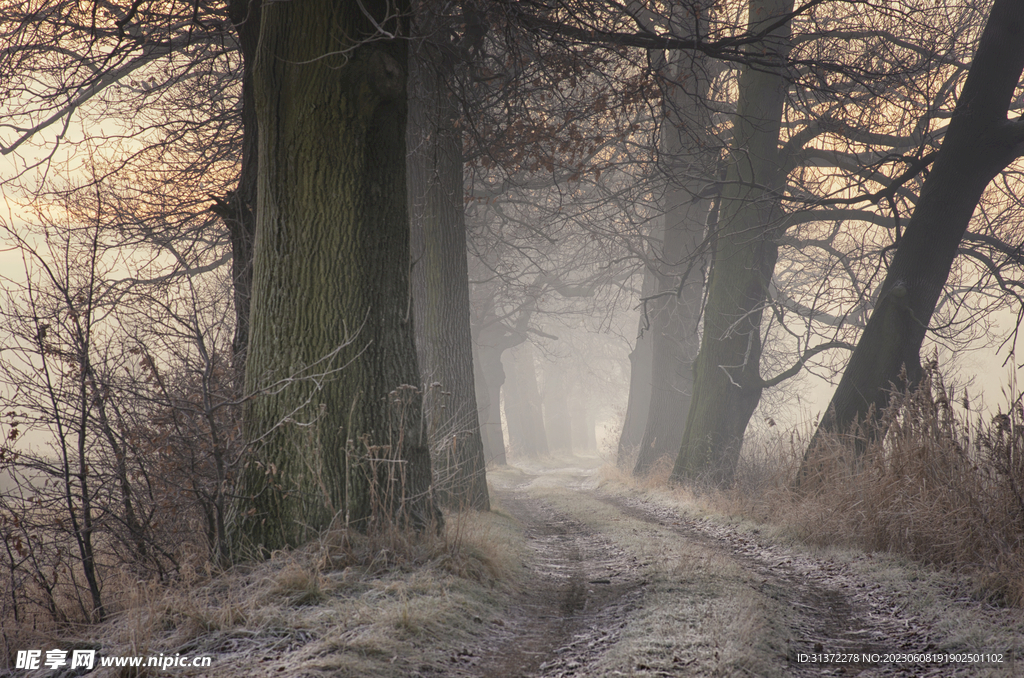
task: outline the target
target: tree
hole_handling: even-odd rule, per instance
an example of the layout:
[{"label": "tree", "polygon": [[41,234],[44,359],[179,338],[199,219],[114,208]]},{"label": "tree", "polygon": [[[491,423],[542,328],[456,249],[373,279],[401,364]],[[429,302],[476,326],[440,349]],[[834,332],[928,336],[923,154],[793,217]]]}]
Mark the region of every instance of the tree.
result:
[{"label": "tree", "polygon": [[[616,451],[616,463],[619,468],[632,470],[635,466],[636,459],[642,442],[650,407],[653,376],[653,356],[652,341],[649,333],[645,331],[646,325],[642,316],[632,350],[629,354],[629,386],[627,403]],[[654,291],[655,277],[649,268],[645,268],[641,285],[641,298],[648,298]]]},{"label": "tree", "polygon": [[468,36],[458,43],[445,30],[446,18],[435,4],[420,2],[415,6],[415,29],[418,34],[410,52],[410,106],[408,136],[408,186],[411,215],[412,293],[418,359],[425,398],[424,412],[434,463],[435,488],[442,503],[485,510],[489,509],[473,364],[465,218],[464,214],[462,136],[460,129],[460,102],[453,87],[459,61],[474,46]]},{"label": "tree", "polygon": [[573,436],[573,427],[576,419],[570,414],[569,380],[566,368],[557,358],[544,362],[542,395],[543,403],[543,423],[546,434],[549,451],[566,453],[571,452],[579,441]]},{"label": "tree", "polygon": [[504,370],[506,376],[502,396],[510,446],[520,460],[548,456],[550,450],[542,407],[542,400],[538,385],[536,364],[532,343],[528,341],[517,345],[513,351],[506,351],[503,356]]},{"label": "tree", "polygon": [[[708,347],[700,388],[712,389],[695,397],[692,406],[705,409],[686,420],[694,432],[676,467],[677,479],[709,472],[726,482],[737,459],[744,430],[763,393],[811,365],[826,374],[834,370],[870,303],[871,280],[879,268],[871,248],[886,250],[885,237],[900,238],[902,210],[914,203],[916,177],[933,161],[930,146],[945,133],[946,101],[958,81],[963,43],[973,34],[972,8],[914,1],[882,5],[835,1],[773,6],[762,3],[717,3],[709,12],[709,30],[686,34],[664,18],[651,15],[666,8],[636,3],[624,6],[578,0],[558,10],[546,5],[515,4],[508,12],[528,30],[568,50],[579,44],[604,47],[610,52],[627,55],[629,48],[692,51],[730,65],[719,88],[729,96],[708,101],[726,165],[742,169],[718,184],[722,190],[718,218],[704,245],[714,248],[715,265],[725,273],[710,281],[703,330],[707,340],[710,321],[719,323],[714,341],[732,346]],[[779,120],[755,120],[744,129],[743,115],[731,114],[732,124],[724,124],[723,116],[744,102],[769,103],[743,93],[759,74],[776,77]],[[808,278],[787,261],[776,277],[780,246],[806,261],[811,259],[797,248],[813,248],[821,258],[813,264],[827,275]],[[736,139],[754,130],[779,165],[750,154]],[[990,270],[989,278],[1005,288],[1004,265],[979,252],[973,257]],[[1014,257],[999,236],[975,238],[1008,261]],[[963,299],[967,286],[951,293],[952,309],[969,308]],[[761,377],[763,347],[767,348],[772,377]],[[780,44],[779,35],[792,29],[795,39]],[[757,171],[769,183],[746,184]],[[712,452],[710,459],[691,454],[701,447]],[[723,397],[733,388],[738,398]],[[842,272],[838,282],[829,272]],[[746,264],[728,262],[746,257]]]},{"label": "tree", "polygon": [[[637,475],[645,474],[660,458],[678,453],[683,437],[686,420],[680,413],[689,411],[694,387],[694,362],[700,344],[698,330],[704,292],[704,257],[705,224],[712,204],[707,186],[714,181],[718,159],[716,143],[711,135],[711,107],[708,102],[715,65],[700,53],[674,52],[670,61],[658,50],[652,59],[654,74],[662,91],[663,115],[660,128],[659,161],[664,177],[660,246],[648,265],[656,274],[657,290],[643,298],[642,329],[651,333],[652,369],[650,404],[646,424],[633,471]],[[698,5],[691,8],[695,15],[686,16],[677,8],[672,19],[675,32],[699,35],[707,33],[707,8]]]},{"label": "tree", "polygon": [[252,263],[255,240],[255,214],[257,199],[258,161],[258,132],[253,81],[253,70],[259,35],[261,4],[258,0],[229,0],[228,14],[236,33],[241,60],[241,86],[239,112],[241,131],[241,145],[237,187],[222,197],[213,196],[215,204],[211,209],[222,218],[227,226],[232,249],[232,277],[235,311],[235,329],[232,347],[236,369],[244,378],[244,367],[248,344],[249,316],[252,288]]},{"label": "tree", "polygon": [[321,0],[307,3],[275,3],[264,5],[254,75],[260,144],[257,226],[249,353],[246,364],[246,389],[252,396],[245,413],[246,436],[253,448],[241,481],[235,526],[239,542],[264,552],[300,543],[337,519],[347,526],[369,528],[375,519],[397,520],[422,528],[441,519],[433,505],[429,450],[420,436],[421,405],[412,385],[419,381],[408,301],[409,225],[406,203],[407,4],[379,1],[350,4]]},{"label": "tree", "polygon": [[[208,554],[213,562],[225,562],[225,515],[237,450],[234,381],[226,374],[222,336],[231,329],[218,302],[227,291],[216,273],[226,263],[224,231],[207,210],[210,193],[222,193],[234,181],[236,126],[235,45],[222,3],[194,2],[187,6],[140,2],[127,5],[57,2],[8,3],[0,13],[0,87],[6,104],[0,114],[0,154],[6,156],[2,186],[13,219],[4,225],[4,240],[33,264],[5,281],[2,395],[4,403],[32,413],[29,428],[43,434],[42,453],[11,448],[4,470],[21,485],[3,498],[4,523],[18,526],[22,558],[8,563],[12,569],[29,568],[51,615],[63,614],[43,571],[66,572],[77,587],[76,566],[83,570],[96,617],[104,611],[98,597],[112,569],[126,567],[139,577],[163,578],[178,570],[184,550]],[[34,483],[47,474],[63,479],[64,495],[54,504],[53,484],[41,488]],[[63,501],[68,515],[54,525],[54,508]],[[63,460],[54,467],[53,451]]]},{"label": "tree", "polygon": [[[178,575],[186,553],[205,553],[215,564],[226,562],[225,515],[238,453],[237,410],[227,363],[231,325],[223,287],[185,278],[157,287],[132,284],[145,276],[151,262],[121,256],[121,233],[105,225],[108,197],[95,183],[93,192],[76,192],[76,201],[37,207],[34,222],[0,225],[6,251],[22,255],[23,271],[5,270],[0,367],[0,401],[8,429],[0,454],[5,489],[0,495],[0,525],[9,544],[2,563],[11,584],[27,577],[28,583],[11,589],[6,597],[16,611],[41,607],[56,619],[76,618],[76,603],[85,618],[101,618],[110,600],[108,582],[128,571],[140,578],[164,579]],[[66,598],[59,592],[69,583],[74,594]]]},{"label": "tree", "polygon": [[[757,49],[762,60],[776,63],[775,69],[746,67],[740,76],[732,146],[733,156],[728,164],[721,197],[720,220],[716,233],[701,347],[695,366],[695,383],[680,453],[672,473],[678,479],[708,473],[717,479],[727,479],[738,456],[744,431],[764,388],[760,377],[761,319],[768,286],[777,258],[776,232],[771,226],[778,221],[778,194],[785,177],[780,171],[779,138],[787,83],[778,70],[785,64],[789,33],[788,23],[776,27]],[[750,31],[755,33],[792,12],[792,0],[751,0],[749,5]]]},{"label": "tree", "polygon": [[[1024,119],[1006,119],[1024,67],[1024,7],[1015,1],[995,1],[944,139],[911,218],[901,238],[880,290],[877,302],[809,448],[809,454],[826,432],[846,433],[853,424],[873,418],[885,408],[891,386],[898,383],[903,370],[911,387],[922,375],[919,353],[931,320],[978,202],[989,183],[1024,151]],[[805,478],[813,469],[805,462],[801,475]]]},{"label": "tree", "polygon": [[96,169],[93,179],[109,189],[105,227],[119,230],[132,247],[145,243],[160,251],[173,240],[178,257],[163,273],[165,279],[207,272],[230,261],[223,249],[229,238],[208,210],[210,194],[223,194],[234,181],[240,125],[235,106],[239,92],[235,69],[239,66],[237,45],[222,4],[202,1],[180,5],[141,1],[122,8],[115,3],[59,1],[12,3],[0,12],[0,28],[5,46],[0,64],[0,98],[7,102],[0,116],[0,154],[10,160],[2,180],[5,196],[33,203],[63,199],[69,193],[93,190],[92,184],[68,180],[82,165]]}]

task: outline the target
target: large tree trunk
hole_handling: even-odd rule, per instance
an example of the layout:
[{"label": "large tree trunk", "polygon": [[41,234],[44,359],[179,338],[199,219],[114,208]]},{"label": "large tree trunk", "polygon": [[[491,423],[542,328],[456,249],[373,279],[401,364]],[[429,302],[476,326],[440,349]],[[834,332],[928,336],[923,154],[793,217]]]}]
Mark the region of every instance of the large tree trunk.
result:
[{"label": "large tree trunk", "polygon": [[[834,432],[846,433],[852,425],[882,411],[887,404],[888,390],[900,381],[901,370],[905,369],[912,386],[921,376],[919,354],[927,328],[972,215],[988,183],[1023,151],[1024,127],[1020,119],[1007,121],[1007,112],[1024,66],[1024,3],[1007,0],[996,0],[943,142],[885,278],[876,305],[807,452],[811,452],[824,434]],[[812,471],[805,462],[800,479]]]},{"label": "large tree trunk", "polygon": [[464,217],[462,141],[458,125],[459,105],[446,83],[453,77],[454,57],[447,46],[438,43],[431,34],[434,27],[429,14],[421,9],[416,19],[418,32],[426,37],[413,45],[410,56],[410,106],[408,136],[408,167],[413,267],[411,276],[417,350],[422,381],[425,386],[424,409],[434,468],[435,486],[439,500],[448,505],[488,510],[489,505],[484,466],[484,458],[474,381],[465,221]]},{"label": "large tree trunk", "polygon": [[[421,407],[413,385],[419,381],[408,302],[409,242],[405,156],[407,47],[405,17],[409,7],[383,0],[343,3],[324,0],[264,4],[254,77],[260,140],[257,233],[246,389],[252,396],[245,410],[245,432],[252,449],[240,481],[235,528],[239,544],[265,553],[302,542],[337,520],[358,527],[370,527],[374,518],[409,520],[419,527],[441,518],[432,505],[429,451],[420,437]],[[374,22],[398,37],[382,38]]]},{"label": "large tree trunk", "polygon": [[[700,352],[695,363],[695,383],[681,448],[672,475],[675,480],[704,476],[719,484],[729,482],[734,471],[746,427],[764,389],[759,370],[761,351],[760,325],[769,285],[778,254],[774,224],[779,219],[777,193],[783,178],[780,171],[779,140],[782,113],[786,94],[786,83],[780,74],[787,49],[789,25],[777,28],[757,49],[762,61],[775,57],[780,64],[778,72],[763,66],[745,68],[738,82],[739,97],[733,135],[731,158],[723,185]],[[792,11],[793,0],[750,0],[751,31]]]}]

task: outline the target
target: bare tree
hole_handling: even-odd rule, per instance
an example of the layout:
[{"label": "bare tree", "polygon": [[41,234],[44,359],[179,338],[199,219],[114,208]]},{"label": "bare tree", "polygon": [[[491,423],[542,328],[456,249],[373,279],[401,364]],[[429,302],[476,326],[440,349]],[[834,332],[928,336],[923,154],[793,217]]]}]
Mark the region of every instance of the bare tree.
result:
[{"label": "bare tree", "polygon": [[[989,184],[1024,152],[1024,122],[1006,119],[1024,67],[1024,13],[1018,3],[995,1],[944,139],[907,227],[899,241],[872,313],[815,436],[831,431],[846,432],[850,426],[873,418],[885,408],[891,386],[899,383],[902,370],[911,386],[922,376],[919,353],[931,320],[978,203]],[[811,470],[805,463],[804,476]]]},{"label": "bare tree", "polygon": [[225,517],[234,466],[240,450],[237,414],[226,357],[230,323],[217,296],[222,290],[185,279],[175,290],[138,285],[146,266],[127,258],[116,231],[105,226],[103,193],[95,188],[93,201],[66,202],[59,218],[38,212],[39,227],[4,225],[5,244],[22,255],[25,270],[6,276],[3,320],[2,401],[9,427],[2,468],[6,480],[14,484],[0,499],[0,511],[12,545],[5,564],[13,587],[26,573],[32,585],[10,590],[15,615],[41,608],[56,619],[78,617],[60,601],[77,599],[82,617],[101,619],[108,609],[102,583],[126,566],[143,577],[167,578],[191,558],[226,562]]}]

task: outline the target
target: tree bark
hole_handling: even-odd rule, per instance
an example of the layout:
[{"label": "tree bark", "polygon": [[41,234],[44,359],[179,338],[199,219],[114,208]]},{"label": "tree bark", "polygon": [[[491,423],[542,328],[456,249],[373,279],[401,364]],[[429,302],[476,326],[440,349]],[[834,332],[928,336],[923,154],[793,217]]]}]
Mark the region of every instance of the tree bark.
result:
[{"label": "tree bark", "polygon": [[899,382],[903,368],[912,387],[922,375],[919,353],[931,318],[972,215],[987,185],[1022,152],[1024,125],[1020,118],[1008,122],[1007,113],[1024,66],[1024,4],[1010,0],[996,0],[938,155],[922,189],[917,206],[898,245],[874,309],[809,448],[801,474],[801,482],[813,471],[806,460],[824,435],[834,432],[845,433],[855,424],[881,412],[886,407],[889,389]]},{"label": "tree bark", "polygon": [[506,378],[501,359],[502,349],[488,342],[487,338],[477,338],[475,342],[474,373],[485,461],[488,466],[503,466],[507,464],[507,457],[502,427],[500,400],[502,388]]},{"label": "tree bark", "polygon": [[[375,519],[408,521],[420,527],[441,519],[432,503],[429,450],[420,440],[421,406],[413,385],[419,381],[409,308],[409,227],[405,186],[407,40],[406,5],[380,0],[355,3],[310,0],[300,3],[264,4],[254,75],[257,117],[260,132],[257,231],[246,382],[245,434],[252,448],[241,477],[234,527],[238,545],[264,553],[301,543],[337,520],[361,528],[373,527]],[[382,37],[375,23],[396,37]]]},{"label": "tree bark", "polygon": [[[713,178],[716,158],[707,136],[711,125],[710,114],[706,100],[710,84],[709,61],[704,55],[676,51],[670,61],[662,61],[656,73],[664,96],[658,168],[665,173],[666,184],[663,193],[660,242],[650,266],[655,275],[656,289],[643,304],[653,355],[649,411],[633,471],[636,476],[646,474],[659,459],[678,454],[693,390],[693,362],[698,352],[700,338],[698,331],[703,291],[704,260],[699,254],[710,204],[705,188]],[[693,17],[675,17],[681,31]],[[698,18],[706,24],[703,13]]]},{"label": "tree bark", "polygon": [[698,326],[703,288],[702,272],[691,270],[685,283],[679,291],[680,279],[703,237],[704,221],[708,209],[706,200],[691,202],[688,190],[672,189],[665,201],[673,205],[664,218],[671,226],[666,228],[662,248],[662,271],[658,273],[658,296],[647,302],[652,356],[651,386],[648,415],[633,471],[634,475],[645,475],[659,459],[677,453],[683,436],[685,420],[682,413],[688,412],[693,391],[693,362],[699,343]]},{"label": "tree bark", "polygon": [[[780,216],[776,197],[784,178],[780,170],[779,143],[782,112],[786,95],[786,81],[780,76],[788,49],[789,24],[775,29],[757,48],[762,59],[774,57],[780,65],[777,72],[762,67],[745,68],[738,81],[739,96],[730,159],[722,189],[719,223],[715,239],[700,352],[695,363],[694,391],[681,447],[672,475],[674,480],[703,477],[718,483],[728,483],[732,478],[746,427],[764,389],[759,370],[761,351],[760,325],[769,285],[778,254],[777,230],[774,226]],[[793,0],[750,0],[751,31],[793,11]]]},{"label": "tree bark", "polygon": [[489,510],[483,447],[474,382],[465,219],[464,214],[462,140],[458,127],[459,105],[447,83],[454,77],[454,47],[442,43],[429,13],[420,7],[416,17],[417,32],[424,38],[414,43],[410,55],[410,105],[408,133],[408,168],[413,268],[411,276],[417,352],[424,391],[424,411],[434,467],[435,487],[439,501],[447,505]]},{"label": "tree bark", "polygon": [[532,307],[529,303],[521,311],[517,329],[509,329],[496,315],[494,298],[485,294],[480,305],[475,309],[471,324],[473,335],[474,363],[474,375],[476,382],[485,461],[488,466],[502,466],[508,464],[502,422],[501,396],[507,377],[501,358],[505,351],[525,341],[525,334],[519,327],[525,328],[532,313]]},{"label": "tree bark", "polygon": [[242,136],[240,174],[237,188],[222,198],[216,198],[212,211],[220,216],[227,227],[232,248],[232,283],[235,314],[235,328],[232,342],[233,364],[237,375],[244,375],[245,360],[247,352],[252,281],[252,266],[255,237],[258,170],[258,130],[254,97],[253,72],[259,36],[260,16],[260,0],[231,0],[228,6],[229,16],[236,31],[242,59],[241,118]]}]

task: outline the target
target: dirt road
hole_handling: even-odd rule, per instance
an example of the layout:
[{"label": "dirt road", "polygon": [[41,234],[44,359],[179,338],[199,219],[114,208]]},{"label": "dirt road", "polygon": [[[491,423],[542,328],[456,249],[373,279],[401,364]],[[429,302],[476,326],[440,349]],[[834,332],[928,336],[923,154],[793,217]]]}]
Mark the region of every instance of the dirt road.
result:
[{"label": "dirt road", "polygon": [[452,658],[451,676],[708,676],[731,675],[774,676],[941,676],[1018,675],[1015,654],[1022,646],[1020,613],[988,608],[958,591],[955,580],[935,574],[931,579],[881,557],[818,554],[773,542],[757,532],[708,519],[687,517],[684,511],[646,493],[600,488],[593,468],[510,470],[490,474],[496,505],[523,524],[529,548],[527,583],[500,625]]}]

